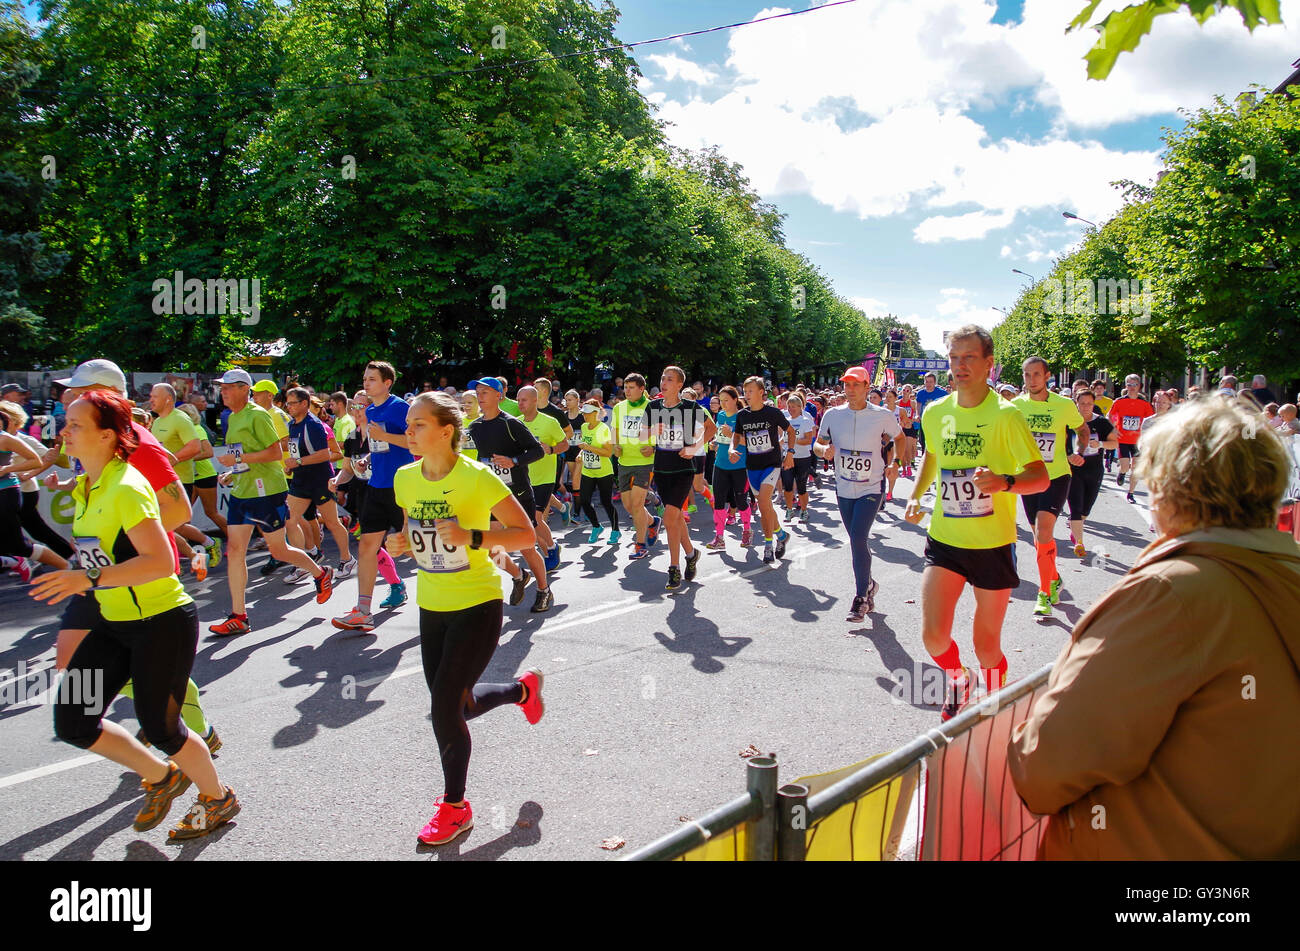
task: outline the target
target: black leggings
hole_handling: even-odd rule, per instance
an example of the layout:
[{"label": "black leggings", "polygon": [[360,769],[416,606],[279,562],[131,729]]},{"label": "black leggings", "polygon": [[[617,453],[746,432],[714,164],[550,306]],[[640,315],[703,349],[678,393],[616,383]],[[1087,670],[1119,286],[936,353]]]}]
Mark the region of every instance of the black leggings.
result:
[{"label": "black leggings", "polygon": [[615,477],[612,473],[598,478],[587,475],[582,476],[580,491],[580,507],[594,528],[599,527],[600,523],[591,501],[596,489],[600,489],[601,503],[609,519],[611,531],[619,531],[619,522],[617,512],[612,499],[614,490]]},{"label": "black leggings", "polygon": [[47,524],[40,515],[39,506],[39,491],[23,493],[21,511],[21,524],[31,538],[66,559],[71,559],[75,551],[71,544]]},{"label": "black leggings", "polygon": [[[197,608],[192,602],[143,620],[113,622],[100,618],[79,645],[69,663],[67,677],[81,684],[81,695],[60,689],[54,708],[55,731],[60,740],[87,750],[101,738],[103,714],[128,680],[132,680],[136,715],[149,742],[170,757],[181,750],[189,734],[181,716],[199,635]],[[101,670],[103,681],[97,704],[88,702],[87,689]]]},{"label": "black leggings", "polygon": [[32,544],[23,533],[21,518],[22,499],[20,489],[16,485],[0,489],[0,555],[24,558],[33,555]]},{"label": "black leggings", "polygon": [[714,502],[716,510],[723,510],[729,505],[738,511],[743,511],[750,507],[749,486],[746,469],[727,469],[715,465],[713,482]]},{"label": "black leggings", "polygon": [[1068,494],[1069,516],[1070,520],[1082,520],[1089,516],[1098,494],[1103,480],[1104,469],[1098,456],[1096,464],[1086,464],[1082,467],[1071,467],[1071,480]]},{"label": "black leggings", "polygon": [[492,657],[499,639],[503,615],[503,601],[492,600],[462,610],[441,612],[420,608],[419,615],[422,664],[431,697],[432,720],[444,775],[444,793],[447,802],[460,802],[464,796],[471,750],[471,739],[467,721],[501,705],[522,702],[523,686],[517,680],[506,684],[477,684]]}]

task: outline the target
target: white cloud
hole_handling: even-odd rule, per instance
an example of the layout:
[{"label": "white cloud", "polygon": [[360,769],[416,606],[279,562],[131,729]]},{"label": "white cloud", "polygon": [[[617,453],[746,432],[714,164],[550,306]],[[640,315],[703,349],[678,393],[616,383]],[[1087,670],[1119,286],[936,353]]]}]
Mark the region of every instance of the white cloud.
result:
[{"label": "white cloud", "polygon": [[847,298],[851,304],[861,310],[869,317],[874,317],[883,315],[888,312],[887,306],[883,301],[869,297],[856,296]]},{"label": "white cloud", "polygon": [[664,54],[651,54],[646,58],[662,69],[667,80],[671,81],[679,77],[688,82],[704,85],[714,82],[718,78],[718,74],[674,53]]},{"label": "white cloud", "polygon": [[985,237],[990,231],[1004,227],[1011,223],[1015,216],[1014,212],[972,212],[964,215],[952,216],[936,216],[925,219],[914,230],[914,236],[920,243],[932,243],[947,239],[965,240]]}]

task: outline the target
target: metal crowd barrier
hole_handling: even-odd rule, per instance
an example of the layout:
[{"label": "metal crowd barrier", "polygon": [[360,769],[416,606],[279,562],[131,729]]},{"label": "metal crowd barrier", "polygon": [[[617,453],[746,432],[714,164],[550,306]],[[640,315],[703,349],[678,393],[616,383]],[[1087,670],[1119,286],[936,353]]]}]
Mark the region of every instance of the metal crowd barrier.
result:
[{"label": "metal crowd barrier", "polygon": [[1006,766],[1006,745],[1015,726],[1026,718],[1038,691],[1044,687],[1052,670],[1050,664],[978,702],[947,723],[920,736],[898,750],[845,769],[779,786],[775,753],[748,760],[746,794],[625,857],[623,861],[704,860],[722,861],[889,860],[1033,860],[1045,826],[1043,817],[1028,813],[1015,790]]}]

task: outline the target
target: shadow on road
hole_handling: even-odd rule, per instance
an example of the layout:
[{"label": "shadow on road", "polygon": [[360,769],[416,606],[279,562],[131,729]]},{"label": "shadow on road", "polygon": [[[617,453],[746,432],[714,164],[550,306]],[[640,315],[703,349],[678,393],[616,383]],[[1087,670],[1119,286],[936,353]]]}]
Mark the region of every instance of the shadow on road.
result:
[{"label": "shadow on road", "polygon": [[540,843],[542,838],[540,823],[544,811],[540,804],[530,800],[521,805],[517,819],[505,833],[474,848],[463,850],[478,829],[482,828],[480,817],[476,817],[476,825],[469,832],[452,842],[442,846],[432,847],[417,843],[416,854],[425,855],[440,861],[496,861],[512,850],[531,847]]}]

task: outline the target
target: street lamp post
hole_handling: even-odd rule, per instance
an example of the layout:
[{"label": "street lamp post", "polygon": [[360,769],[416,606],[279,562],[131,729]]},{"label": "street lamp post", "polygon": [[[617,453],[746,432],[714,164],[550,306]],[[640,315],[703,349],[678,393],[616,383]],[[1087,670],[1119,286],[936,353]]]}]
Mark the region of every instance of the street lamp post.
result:
[{"label": "street lamp post", "polygon": [[1080,221],[1095,228],[1099,227],[1096,223],[1082,218],[1071,212],[1063,211],[1062,214],[1064,218]]}]

